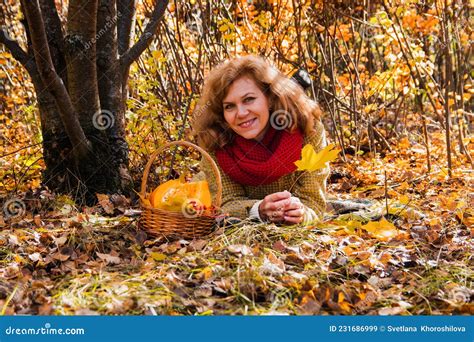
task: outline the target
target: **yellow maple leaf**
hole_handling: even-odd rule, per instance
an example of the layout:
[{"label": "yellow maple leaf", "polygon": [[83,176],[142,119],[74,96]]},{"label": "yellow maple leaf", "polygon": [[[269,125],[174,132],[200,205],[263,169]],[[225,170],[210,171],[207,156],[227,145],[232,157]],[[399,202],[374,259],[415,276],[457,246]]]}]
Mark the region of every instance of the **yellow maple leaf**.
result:
[{"label": "yellow maple leaf", "polygon": [[314,171],[325,167],[327,162],[332,161],[336,159],[341,149],[336,149],[334,143],[327,146],[322,150],[320,152],[316,153],[312,145],[307,143],[302,150],[302,158],[294,163],[297,167],[297,170],[302,171]]},{"label": "yellow maple leaf", "polygon": [[338,302],[339,306],[343,312],[348,313],[352,312],[351,311],[351,307],[350,303],[345,300],[345,296],[343,292],[339,292],[338,297]]},{"label": "yellow maple leaf", "polygon": [[377,222],[370,222],[360,227],[368,232],[374,237],[384,241],[388,241],[398,235],[398,230],[392,223],[388,221],[384,218]]}]

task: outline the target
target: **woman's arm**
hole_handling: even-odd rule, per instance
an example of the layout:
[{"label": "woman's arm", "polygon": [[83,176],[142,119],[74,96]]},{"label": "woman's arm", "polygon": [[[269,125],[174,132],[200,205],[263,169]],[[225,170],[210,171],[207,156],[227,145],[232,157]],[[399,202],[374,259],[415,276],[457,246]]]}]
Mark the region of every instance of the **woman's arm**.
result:
[{"label": "woman's arm", "polygon": [[[305,205],[305,216],[302,222],[309,222],[317,218],[322,219],[326,206],[326,181],[330,171],[329,167],[326,167],[312,172],[304,171],[295,173],[295,177],[296,181],[291,191],[292,195],[299,198],[301,202]],[[305,144],[311,144],[316,152],[321,151],[326,146],[325,131],[321,122],[317,121],[315,124],[315,132],[309,137],[305,139]]]},{"label": "woman's arm", "polygon": [[[230,215],[238,218],[245,219],[249,217],[250,211],[251,209],[258,200],[253,199],[249,199],[247,194],[243,186],[231,180],[229,176],[224,173],[218,164],[217,165],[221,176],[222,186],[222,202],[221,207],[224,212]],[[217,192],[217,185],[215,175],[211,166],[208,160],[203,157],[200,164],[201,170],[204,174],[198,175],[192,180],[202,180],[206,179],[208,182],[213,199],[214,199]],[[209,153],[212,158],[216,160],[214,153]]]}]

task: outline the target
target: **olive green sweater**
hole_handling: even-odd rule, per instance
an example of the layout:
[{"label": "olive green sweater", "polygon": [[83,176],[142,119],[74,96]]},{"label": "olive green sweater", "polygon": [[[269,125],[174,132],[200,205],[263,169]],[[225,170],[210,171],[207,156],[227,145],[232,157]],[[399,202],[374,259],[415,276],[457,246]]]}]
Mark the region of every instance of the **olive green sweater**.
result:
[{"label": "olive green sweater", "polygon": [[[258,206],[263,198],[272,193],[287,190],[291,192],[292,196],[298,197],[305,207],[305,214],[303,223],[308,223],[322,217],[324,213],[326,205],[325,195],[326,189],[326,182],[329,172],[329,167],[310,172],[306,171],[296,171],[290,174],[283,176],[273,183],[255,186],[242,185],[234,181],[218,167],[222,180],[222,202],[221,207],[224,212],[232,216],[244,219],[249,217],[254,218],[259,218],[258,213]],[[317,121],[315,125],[315,132],[304,138],[303,146],[307,144],[311,144],[317,153],[326,146],[325,131],[321,122]],[[208,160],[202,157],[201,164],[201,172],[195,176],[193,180],[202,180],[207,179],[214,200],[217,191],[216,178]],[[211,157],[216,160],[215,153],[210,153]]]}]

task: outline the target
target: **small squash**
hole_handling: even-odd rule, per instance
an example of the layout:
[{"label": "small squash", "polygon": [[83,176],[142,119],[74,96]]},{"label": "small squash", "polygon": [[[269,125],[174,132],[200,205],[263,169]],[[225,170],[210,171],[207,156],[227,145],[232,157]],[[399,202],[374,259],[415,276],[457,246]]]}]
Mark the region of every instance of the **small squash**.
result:
[{"label": "small squash", "polygon": [[198,181],[196,182],[192,182],[184,184],[186,194],[188,199],[194,199],[198,200],[201,204],[207,208],[211,207],[212,201],[211,195],[207,181]]},{"label": "small squash", "polygon": [[150,195],[150,203],[152,207],[172,211],[182,211],[182,205],[189,200],[198,202],[199,206],[203,206],[205,208],[210,208],[212,205],[212,200],[207,181],[202,181],[186,183],[185,184],[184,179],[177,179],[168,181],[158,186]]},{"label": "small squash", "polygon": [[171,208],[176,197],[183,197],[183,194],[180,193],[181,188],[183,183],[179,180],[171,180],[164,183],[160,185],[151,193],[150,198],[150,202],[153,207],[163,209],[175,211],[180,211],[181,206],[175,208]]}]

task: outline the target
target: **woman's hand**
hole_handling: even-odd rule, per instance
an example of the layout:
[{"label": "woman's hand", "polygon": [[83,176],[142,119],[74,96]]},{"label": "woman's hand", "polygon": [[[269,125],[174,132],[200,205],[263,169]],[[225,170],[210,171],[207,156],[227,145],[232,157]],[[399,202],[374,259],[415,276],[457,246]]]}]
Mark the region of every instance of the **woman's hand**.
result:
[{"label": "woman's hand", "polygon": [[284,214],[283,216],[285,223],[297,224],[302,222],[304,218],[305,210],[305,208],[298,197],[292,197],[290,198],[290,202],[285,208]]},{"label": "woman's hand", "polygon": [[279,192],[267,195],[262,201],[259,206],[259,215],[261,219],[265,221],[276,222],[281,222],[285,221],[284,214],[285,216],[285,210],[287,210],[287,206],[291,203],[291,193],[287,191]]},{"label": "woman's hand", "polygon": [[259,205],[259,214],[263,221],[278,222],[283,222],[291,224],[297,224],[303,221],[305,211],[304,206],[297,197],[292,197],[290,192],[284,191],[267,195]]}]

